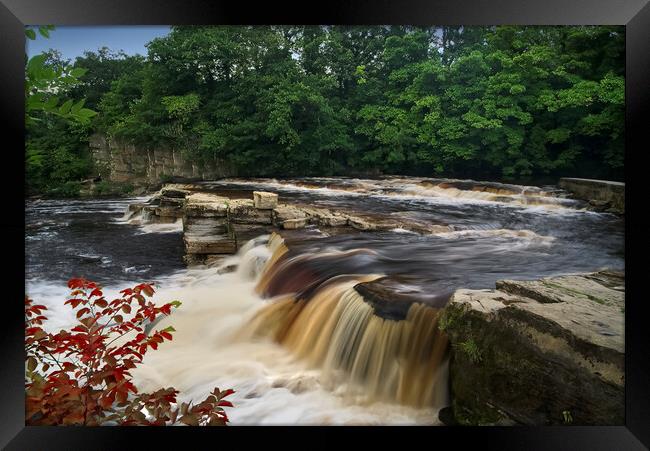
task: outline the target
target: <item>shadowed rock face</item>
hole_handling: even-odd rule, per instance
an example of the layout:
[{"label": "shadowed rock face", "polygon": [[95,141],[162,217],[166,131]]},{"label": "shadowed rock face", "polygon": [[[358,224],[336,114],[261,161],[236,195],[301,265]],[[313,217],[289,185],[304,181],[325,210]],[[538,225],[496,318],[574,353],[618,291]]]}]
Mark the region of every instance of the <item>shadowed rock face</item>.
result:
[{"label": "shadowed rock face", "polygon": [[453,356],[450,367],[451,388],[456,419],[463,424],[492,424],[504,419],[532,425],[561,424],[621,425],[624,419],[624,274],[603,271],[595,273],[555,277],[532,281],[498,281],[496,290],[457,290],[442,315],[441,326],[449,336]]}]

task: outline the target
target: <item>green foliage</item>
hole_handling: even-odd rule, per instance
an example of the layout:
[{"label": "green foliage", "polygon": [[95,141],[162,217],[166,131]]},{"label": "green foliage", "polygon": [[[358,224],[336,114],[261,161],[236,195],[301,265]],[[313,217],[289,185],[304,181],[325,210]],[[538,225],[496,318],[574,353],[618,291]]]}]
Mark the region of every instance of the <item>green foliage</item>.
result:
[{"label": "green foliage", "polygon": [[100,195],[105,195],[111,193],[112,191],[110,183],[107,181],[100,181],[94,185],[94,190],[95,194]]},{"label": "green foliage", "polygon": [[86,127],[75,123],[70,123],[57,116],[48,116],[42,115],[39,127],[28,127],[26,141],[26,159],[25,163],[26,177],[26,187],[28,193],[42,193],[64,197],[76,197],[81,186],[79,182],[93,170],[93,165],[88,146]]},{"label": "green foliage", "polygon": [[[101,113],[91,121],[90,129],[145,148],[165,147],[178,150],[195,164],[214,162],[232,167],[242,176],[343,175],[391,173],[483,178],[516,178],[550,176],[622,178],[624,147],[624,28],[611,26],[514,26],[429,28],[402,26],[175,26],[169,35],[149,42],[147,58],[127,56],[104,49],[77,59],[74,66],[88,70],[69,90],[74,103],[54,102],[58,114],[90,107]],[[43,92],[31,102],[39,106],[53,95]],[[41,67],[37,59],[32,72]]]},{"label": "green foliage", "polygon": [[[52,58],[53,54],[45,52],[33,56],[27,60],[25,73],[26,121],[27,125],[41,120],[35,113],[42,112],[81,123],[89,123],[91,118],[97,114],[94,110],[84,108],[85,99],[74,100],[64,98],[74,86],[80,82],[80,78],[86,73],[86,69],[79,67],[73,67],[57,58]],[[38,26],[39,33],[45,38],[49,38],[49,31],[53,30],[54,26]],[[25,32],[27,37],[32,40],[36,39],[36,35],[33,29],[26,28]]]},{"label": "green foliage", "polygon": [[473,339],[470,338],[464,342],[461,342],[457,344],[458,349],[465,354],[466,354],[472,363],[477,364],[482,361],[482,352],[478,346]]}]

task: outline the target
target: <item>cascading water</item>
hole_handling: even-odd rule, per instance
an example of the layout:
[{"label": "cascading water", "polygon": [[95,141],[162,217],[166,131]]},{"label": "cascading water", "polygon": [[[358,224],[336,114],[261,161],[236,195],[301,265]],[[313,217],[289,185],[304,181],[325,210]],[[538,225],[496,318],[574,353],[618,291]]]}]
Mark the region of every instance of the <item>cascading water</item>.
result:
[{"label": "cascading water", "polygon": [[[385,319],[375,314],[372,308],[354,288],[357,284],[377,280],[381,275],[339,275],[319,283],[319,275],[313,274],[313,282],[296,274],[292,267],[304,265],[311,256],[299,256],[287,261],[281,259],[288,249],[281,243],[273,242],[274,252],[271,265],[267,266],[258,287],[258,292],[267,293],[272,289],[278,297],[256,315],[247,327],[257,334],[271,337],[288,348],[297,356],[306,360],[311,366],[323,369],[327,379],[331,381],[339,380],[342,375],[348,375],[356,391],[376,398],[418,407],[427,406],[442,407],[446,402],[446,337],[437,329],[438,310],[418,303],[412,303],[404,320]],[[308,288],[318,284],[309,295],[292,293],[297,279]],[[329,258],[345,258],[345,255],[329,254]],[[323,260],[323,255],[310,258]]]},{"label": "cascading water", "polygon": [[[283,202],[362,212],[371,215],[454,226],[450,231],[425,234],[396,229],[392,231],[336,233],[332,230],[305,229],[253,239],[213,268],[187,269],[183,261],[182,222],[146,224],[141,212],[125,215],[128,204],[147,202],[145,198],[124,199],[27,201],[26,209],[26,291],[36,302],[48,305],[48,329],[69,328],[76,320],[66,305],[65,281],[72,277],[87,277],[101,283],[108,298],[139,282],[157,282],[156,302],[183,301],[181,307],[153,328],[175,327],[174,339],[147,355],[142,366],[132,373],[141,392],[172,386],[180,390],[180,401],[200,400],[215,387],[236,389],[229,414],[232,424],[437,424],[437,409],[447,404],[447,343],[437,324],[439,311],[456,288],[493,288],[496,280],[505,278],[528,279],[605,268],[624,269],[623,219],[580,209],[579,203],[553,194],[552,190],[496,184],[467,185],[463,182],[401,178],[370,180],[328,178],[296,181],[223,181],[203,184],[205,188],[250,198],[252,189],[273,189]],[[392,280],[398,312],[385,311],[360,288]],[[402,304],[396,300],[402,291],[416,301]]]}]

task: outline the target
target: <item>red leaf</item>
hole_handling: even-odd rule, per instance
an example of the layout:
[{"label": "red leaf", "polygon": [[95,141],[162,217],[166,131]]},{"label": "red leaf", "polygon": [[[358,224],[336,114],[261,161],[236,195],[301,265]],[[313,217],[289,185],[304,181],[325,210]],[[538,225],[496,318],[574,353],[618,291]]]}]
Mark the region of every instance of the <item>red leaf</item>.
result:
[{"label": "red leaf", "polygon": [[232,394],[236,392],[232,389],[228,389],[220,393],[222,399],[223,398]]},{"label": "red leaf", "polygon": [[81,309],[77,312],[76,317],[79,318],[85,314],[86,313],[90,312],[90,309],[86,307]]}]

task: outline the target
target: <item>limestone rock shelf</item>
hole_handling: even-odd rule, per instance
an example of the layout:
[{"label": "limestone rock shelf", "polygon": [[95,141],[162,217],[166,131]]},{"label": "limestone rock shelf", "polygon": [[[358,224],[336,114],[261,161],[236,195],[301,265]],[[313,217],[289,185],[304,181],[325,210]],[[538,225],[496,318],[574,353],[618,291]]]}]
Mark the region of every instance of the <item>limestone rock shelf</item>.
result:
[{"label": "limestone rock shelf", "polygon": [[436,233],[453,231],[453,227],[444,225],[426,224],[414,222],[405,223],[397,218],[372,217],[368,215],[336,211],[330,209],[284,203],[280,203],[277,193],[254,191],[251,199],[231,198],[203,191],[201,185],[183,184],[167,184],[145,204],[135,204],[129,208],[133,215],[139,211],[144,212],[143,221],[157,223],[174,222],[182,217],[187,264],[206,263],[210,257],[235,253],[245,242],[260,235],[283,229],[292,230],[313,226],[321,228],[347,228],[353,231],[383,231],[400,228],[418,233]]},{"label": "limestone rock shelf", "polygon": [[458,290],[452,297],[441,318],[441,326],[449,336],[451,347],[450,381],[455,418],[462,424],[495,424],[513,422],[532,425],[554,424],[595,425],[622,425],[624,421],[624,274],[604,271],[595,273],[561,276],[532,281],[498,281],[495,290]]}]

